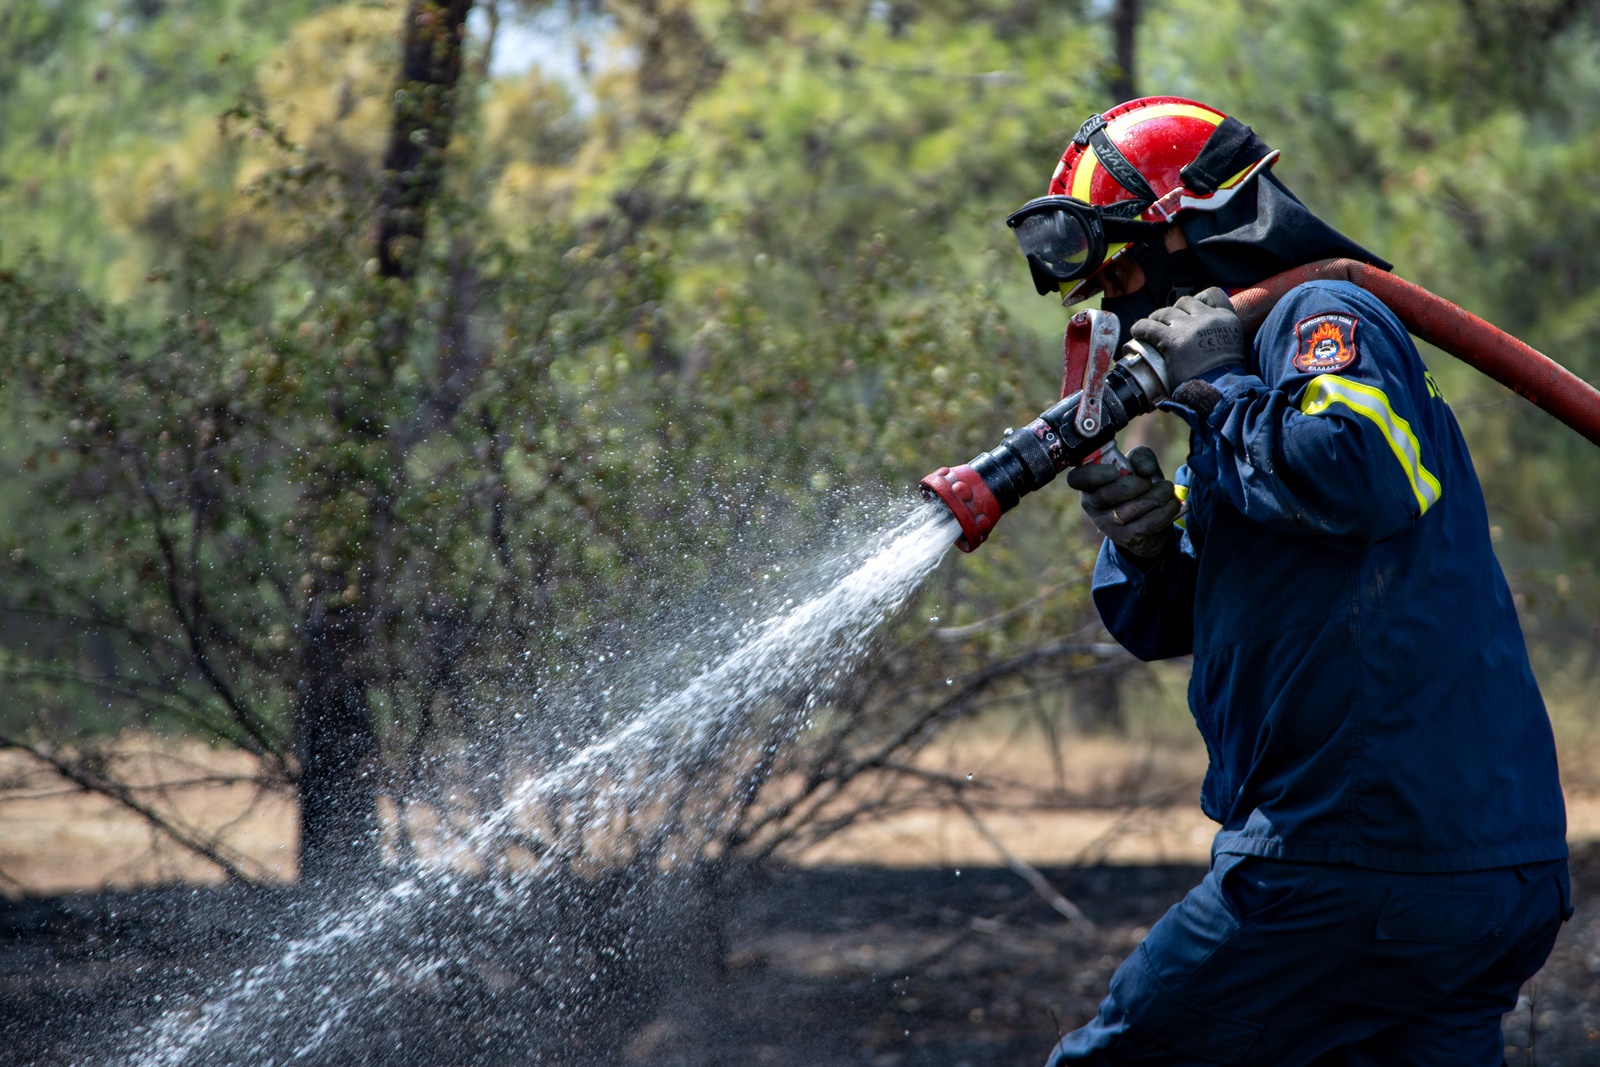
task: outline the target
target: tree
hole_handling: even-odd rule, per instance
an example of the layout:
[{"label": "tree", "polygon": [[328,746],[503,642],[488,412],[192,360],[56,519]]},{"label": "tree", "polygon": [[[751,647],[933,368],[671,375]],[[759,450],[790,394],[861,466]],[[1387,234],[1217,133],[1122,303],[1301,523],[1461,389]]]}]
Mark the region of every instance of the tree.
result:
[{"label": "tree", "polygon": [[[1038,26],[1007,16],[972,34],[963,14],[863,23],[810,10],[715,14],[691,7],[639,15],[659,62],[603,84],[602,107],[585,128],[556,104],[532,145],[507,132],[506,108],[552,96],[537,80],[471,88],[454,114],[443,106],[461,54],[407,50],[428,67],[393,117],[388,168],[361,154],[371,135],[349,128],[384,81],[358,81],[328,44],[383,50],[375,19],[334,8],[307,21],[264,62],[259,87],[228,114],[210,166],[166,187],[201,210],[123,211],[153,273],[143,306],[110,305],[79,290],[67,270],[34,260],[6,276],[3,365],[14,410],[39,432],[33,518],[11,538],[12,589],[65,628],[66,643],[21,652],[11,679],[79,729],[43,754],[81,755],[98,724],[138,722],[201,730],[258,754],[265,778],[299,790],[307,873],[372,862],[374,796],[450,812],[463,742],[506,760],[503,693],[531,683],[526,663],[559,660],[667,591],[717,570],[715,549],[780,521],[804,525],[855,499],[820,487],[907,485],[928,465],[982,448],[998,425],[1049,400],[1055,349],[1000,310],[998,251],[974,261],[966,249],[1002,244],[994,223],[1065,128],[1008,88],[1054,62]],[[1049,523],[1043,504],[966,576],[954,621],[980,620],[1036,589],[1024,528]],[[1019,624],[978,629],[959,647],[923,636],[917,656],[983,658],[1026,630]],[[1086,543],[1050,565],[1070,591],[1049,607],[1081,626]],[[116,646],[115,674],[81,664],[75,649],[91,630]],[[450,34],[466,8],[415,8],[405,26]],[[524,727],[518,746],[532,752],[573,725],[555,718]],[[318,78],[352,102],[325,113]],[[172,151],[214,134],[209,124],[175,138]]]},{"label": "tree", "polygon": [[1143,0],[1117,0],[1111,13],[1110,20],[1114,44],[1114,59],[1115,67],[1110,87],[1113,100],[1118,103],[1136,98],[1142,94],[1138,91],[1136,75],[1136,54],[1137,38]]},{"label": "tree", "polygon": [[[221,125],[204,113],[138,145],[138,165],[171,170],[158,204],[136,180],[105,182],[99,202],[142,271],[132,303],[75,260],[14,262],[1,289],[0,371],[35,467],[20,482],[33,506],[6,533],[7,594],[17,608],[6,664],[13,705],[51,712],[7,737],[91,772],[96,739],[132,724],[202,732],[257,755],[263,780],[306,796],[308,871],[320,840],[372,857],[373,809],[403,852],[411,811],[464,821],[598,719],[569,709],[513,720],[548,665],[572,662],[712,578],[753,564],[728,546],[762,543],[781,556],[864,499],[893,499],[932,465],[967,458],[1053,397],[1061,312],[1035,297],[999,222],[1042,178],[1081,117],[1101,105],[1097,66],[1064,76],[1059,57],[1105,50],[1075,12],[1015,4],[737,8],[685,1],[612,7],[641,64],[596,76],[582,105],[548,77],[482,80],[482,65],[437,52],[397,115],[391,89],[401,74],[400,9],[332,7],[304,18],[258,56],[245,96]],[[1593,285],[1581,235],[1590,120],[1556,90],[1582,80],[1593,27],[1559,5],[1523,13],[1549,34],[1502,42],[1489,9],[1410,6],[1382,51],[1321,48],[1383,17],[1379,9],[1284,11],[1250,68],[1235,62],[1249,10],[1172,4],[1148,17],[1147,86],[1216,100],[1281,144],[1290,184],[1343,228],[1402,260],[1403,270],[1582,366]],[[924,605],[893,630],[885,659],[771,773],[750,813],[787,811],[794,782],[888,781],[909,797],[902,756],[930,734],[905,728],[1027,693],[1052,723],[1114,669],[1084,592],[1093,553],[1068,492],[1032,497],[981,552],[937,574]],[[1481,462],[1488,493],[1521,557],[1518,587],[1573,649],[1591,624],[1592,576],[1573,555],[1557,563],[1547,524],[1576,539],[1592,526],[1588,451],[1444,372]],[[1559,226],[1531,199],[1505,195],[1493,213],[1459,187],[1465,172],[1511,189],[1514,175],[1564,207]],[[779,815],[739,838],[755,850],[808,835]],[[966,702],[918,686],[926,671],[984,682]],[[465,7],[445,7],[428,28],[459,26]],[[1373,98],[1405,120],[1366,122]],[[118,175],[121,146],[87,168]],[[1481,35],[1509,51],[1482,68]],[[1509,268],[1520,240],[1536,254]]]},{"label": "tree", "polygon": [[[384,564],[394,556],[396,467],[405,461],[404,445],[385,416],[392,405],[393,377],[404,360],[416,300],[413,292],[429,215],[442,185],[445,155],[450,143],[469,0],[411,0],[404,17],[398,87],[372,224],[376,269],[363,321],[349,323],[356,331],[373,324],[376,336],[345,341],[346,359],[328,400],[333,430],[319,461],[308,468],[298,511],[307,518],[343,500],[347,510],[338,524],[306,523],[316,539],[309,549],[320,565],[313,569],[301,626],[300,675],[296,685],[295,728],[299,773],[301,868],[310,877],[374,869],[378,859],[376,825],[378,735],[368,698],[372,635]],[[449,366],[447,374],[473,373],[469,367]],[[457,365],[465,354],[451,350]]]}]

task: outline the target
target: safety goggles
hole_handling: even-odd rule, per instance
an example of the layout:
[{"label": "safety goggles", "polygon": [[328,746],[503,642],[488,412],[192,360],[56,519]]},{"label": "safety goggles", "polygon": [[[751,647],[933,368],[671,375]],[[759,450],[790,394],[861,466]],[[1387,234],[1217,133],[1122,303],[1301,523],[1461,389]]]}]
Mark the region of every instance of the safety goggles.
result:
[{"label": "safety goggles", "polygon": [[1128,217],[1142,212],[1149,204],[1136,200],[1120,202],[1101,208],[1067,196],[1052,195],[1032,199],[1006,218],[1030,267],[1037,292],[1046,294],[1058,291],[1065,284],[1091,275],[1104,264],[1109,244],[1144,241],[1163,228],[1163,224]]}]

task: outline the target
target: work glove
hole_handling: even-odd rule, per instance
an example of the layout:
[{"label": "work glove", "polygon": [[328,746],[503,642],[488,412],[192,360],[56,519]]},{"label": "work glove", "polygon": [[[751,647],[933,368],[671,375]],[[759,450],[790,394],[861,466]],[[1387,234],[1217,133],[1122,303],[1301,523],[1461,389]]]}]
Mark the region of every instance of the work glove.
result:
[{"label": "work glove", "polygon": [[1138,560],[1152,560],[1162,552],[1181,507],[1172,482],[1164,479],[1156,455],[1147,447],[1138,447],[1126,456],[1133,473],[1124,474],[1110,464],[1088,464],[1071,469],[1067,475],[1068,485],[1082,492],[1081,502],[1085,513],[1102,534],[1126,553]]},{"label": "work glove", "polygon": [[1244,340],[1242,326],[1223,289],[1212,287],[1195,296],[1181,296],[1173,306],[1157,310],[1132,326],[1131,333],[1134,338],[1159,350],[1165,361],[1168,390],[1175,393],[1181,384],[1217,368],[1244,362]]}]

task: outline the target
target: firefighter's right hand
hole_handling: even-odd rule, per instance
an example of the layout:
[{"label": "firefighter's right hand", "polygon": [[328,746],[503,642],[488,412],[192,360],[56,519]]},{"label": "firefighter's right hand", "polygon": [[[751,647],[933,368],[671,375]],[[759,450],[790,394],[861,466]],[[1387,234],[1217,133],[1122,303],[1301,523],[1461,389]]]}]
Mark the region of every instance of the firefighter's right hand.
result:
[{"label": "firefighter's right hand", "polygon": [[1167,384],[1174,393],[1181,384],[1216,369],[1243,363],[1246,349],[1241,322],[1225,292],[1216,286],[1194,296],[1181,296],[1174,305],[1153,311],[1151,315],[1134,323],[1131,329],[1132,338],[1159,349],[1165,362]]},{"label": "firefighter's right hand", "polygon": [[1082,492],[1082,508],[1099,531],[1126,553],[1138,559],[1151,560],[1162,552],[1181,507],[1172,482],[1163,478],[1159,462],[1149,447],[1137,447],[1126,456],[1134,472],[1122,475],[1110,464],[1090,464],[1074,468],[1067,473],[1068,485]]}]

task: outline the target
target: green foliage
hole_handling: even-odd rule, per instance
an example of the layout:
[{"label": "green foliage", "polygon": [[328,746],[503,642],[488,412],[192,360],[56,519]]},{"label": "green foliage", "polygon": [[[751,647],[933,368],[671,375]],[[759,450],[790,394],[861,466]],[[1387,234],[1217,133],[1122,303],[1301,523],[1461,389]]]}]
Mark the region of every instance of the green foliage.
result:
[{"label": "green foliage", "polygon": [[[898,495],[931,466],[965,459],[1055,397],[1062,312],[1034,294],[999,219],[1043,186],[1062,144],[1103,98],[1105,36],[1077,6],[949,0],[933,5],[617,1],[607,7],[632,65],[594,74],[584,103],[539,73],[489,80],[469,63],[445,186],[414,288],[376,279],[366,225],[388,123],[396,6],[298,3],[251,10],[228,0],[128,7],[63,3],[5,8],[0,210],[6,220],[0,366],[34,468],[5,488],[33,508],[8,533],[10,596],[119,648],[118,683],[136,675],[177,718],[287,758],[297,632],[313,589],[374,599],[376,701],[393,755],[472,728],[472,696],[513,682],[521,655],[558,656],[598,625],[699,587],[741,539],[792,547],[839,510]],[[1595,25],[1568,3],[1173,1],[1154,8],[1142,48],[1146,91],[1185,91],[1240,115],[1285,152],[1279,171],[1310,205],[1425,285],[1465,303],[1587,375],[1600,374],[1596,188],[1600,149]],[[1531,628],[1556,644],[1588,641],[1600,591],[1587,548],[1600,533],[1600,456],[1490,383],[1432,360],[1473,446]],[[1092,554],[1068,492],[1034,498],[982,552],[942,571],[926,607],[901,635],[911,655],[968,667],[1092,624],[1083,588]],[[106,677],[76,644],[39,654],[37,641],[15,666]],[[936,610],[945,628],[994,619],[935,643],[919,621]],[[406,323],[404,351],[381,356],[380,330]],[[205,677],[193,636],[216,651],[217,680]],[[24,255],[33,240],[56,268]]]},{"label": "green foliage", "polygon": [[[660,65],[600,80],[596,113],[583,118],[558,88],[537,78],[470,84],[416,286],[374,276],[364,223],[385,118],[365,105],[385,78],[385,8],[333,8],[305,19],[260,58],[241,105],[181,122],[166,136],[106,144],[98,205],[129,242],[128,262],[160,268],[146,281],[111,278],[112,303],[77,287],[96,273],[19,260],[0,283],[0,369],[19,420],[38,429],[27,516],[11,529],[9,587],[19,602],[116,646],[117,669],[82,668],[77,641],[25,656],[126,710],[82,722],[162,721],[212,732],[293,767],[288,710],[301,677],[300,630],[314,597],[361,608],[372,621],[372,699],[396,774],[410,757],[471,730],[532,663],[573,655],[595,629],[655,609],[727,567],[726,547],[753,539],[793,553],[843,509],[872,513],[931,466],[966,458],[1053,397],[1059,343],[1015,320],[1006,308],[1020,288],[998,221],[1090,99],[1083,87],[1025,96],[1013,88],[1052,71],[1068,23],[1008,33],[955,15],[851,24],[806,7],[754,17],[705,5],[641,29],[702,43],[695,62],[663,56]],[[947,624],[981,618],[1033,597],[1041,577],[1067,591],[957,645],[925,645],[949,667],[1085,621],[1081,581],[1093,546],[1018,537],[946,579]],[[89,703],[58,686],[29,697],[84,717]],[[397,322],[407,343],[395,354],[382,341]]]},{"label": "green foliage", "polygon": [[[706,18],[695,37],[713,42],[716,82],[683,98],[681,120],[664,135],[645,124],[575,158],[577,212],[619,205],[630,226],[649,236],[673,277],[649,330],[648,360],[696,411],[690,422],[706,450],[751,464],[778,484],[824,486],[907,485],[934,464],[964,459],[993,442],[999,429],[1047,405],[1059,384],[1059,313],[1034,297],[1000,221],[1027,192],[1043,187],[1051,159],[1093,101],[1093,85],[1061,77],[1062,56],[1094,49],[1091,33],[1067,13],[1023,16],[975,5],[901,21],[815,12],[801,4],[788,19]],[[1083,570],[1085,545],[1062,554],[1058,534],[1043,543],[1021,535],[964,562],[954,610],[960,621],[987,615]],[[1058,622],[1079,625],[1085,600],[1068,595],[1052,604]],[[625,84],[600,104],[604,112],[625,113],[631,105]],[[681,76],[691,89],[701,73]]]},{"label": "green foliage", "polygon": [[[97,195],[170,142],[191,138],[191,149],[180,170],[204,167],[196,130],[215,127],[215,120],[253,81],[257,62],[294,24],[321,5],[311,0],[262,5],[233,0],[152,3],[139,0],[10,0],[0,7],[0,213],[7,223],[0,237],[0,262],[15,264],[34,243],[72,262],[81,281],[99,290],[125,253],[140,251],[103,212]],[[164,195],[164,174],[146,169],[146,196]],[[142,272],[135,272],[116,286],[122,297],[132,298]]]}]

